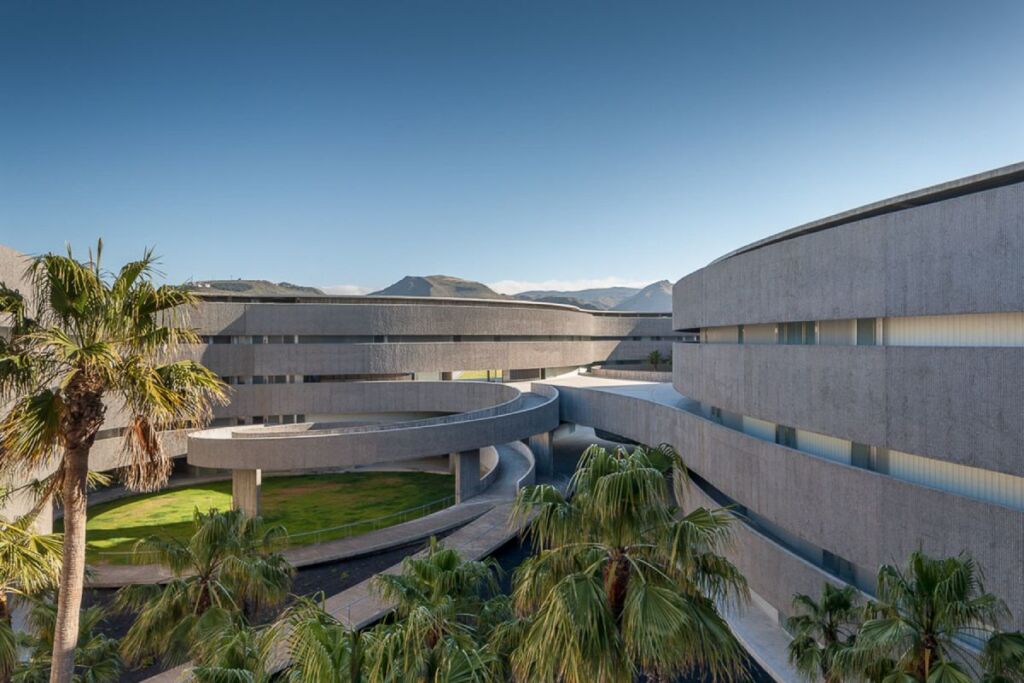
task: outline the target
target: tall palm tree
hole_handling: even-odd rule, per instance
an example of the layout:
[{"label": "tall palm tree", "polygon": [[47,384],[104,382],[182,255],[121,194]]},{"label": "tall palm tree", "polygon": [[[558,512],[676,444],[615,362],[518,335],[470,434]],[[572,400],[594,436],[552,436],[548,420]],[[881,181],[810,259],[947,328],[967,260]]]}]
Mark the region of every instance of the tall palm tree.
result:
[{"label": "tall palm tree", "polygon": [[853,586],[837,587],[826,582],[819,602],[807,595],[797,594],[793,601],[794,608],[803,612],[787,620],[794,637],[788,646],[789,658],[803,676],[812,682],[822,678],[828,683],[839,683],[842,679],[834,669],[834,659],[837,652],[853,642],[859,622],[860,610],[855,606],[856,590]]},{"label": "tall palm tree", "polygon": [[29,514],[10,522],[0,518],[0,681],[6,681],[14,666],[17,658],[17,645],[11,623],[10,596],[15,595],[25,598],[55,588],[60,573],[61,557],[61,537],[57,534],[39,534],[34,529],[34,515]]},{"label": "tall palm tree", "polygon": [[60,492],[64,507],[64,542],[51,681],[66,683],[72,679],[85,565],[85,535],[89,454],[105,416],[107,402],[120,403],[129,419],[123,442],[127,460],[127,486],[141,491],[161,487],[169,473],[169,461],[161,447],[160,431],[204,423],[210,417],[212,401],[224,401],[225,387],[216,375],[197,362],[176,357],[182,346],[198,342],[195,332],[181,325],[184,312],[195,300],[190,294],[174,287],[154,285],[154,254],[147,250],[141,259],[126,264],[115,274],[101,269],[102,241],[85,262],[76,259],[69,248],[66,255],[48,254],[34,258],[27,272],[31,286],[27,296],[0,283],[0,311],[12,320],[10,339],[0,341],[0,405],[10,404],[0,415],[0,470],[28,475],[55,462],[57,467],[50,481],[51,490]]},{"label": "tall palm tree", "polygon": [[485,597],[498,592],[497,567],[495,561],[464,561],[456,550],[444,548],[433,539],[425,555],[405,558],[400,574],[382,574],[375,578],[375,587],[383,599],[396,604],[395,621],[374,627],[364,648],[364,680],[368,683],[463,681],[467,683],[487,683],[498,680],[499,667],[493,652],[485,643],[496,622],[496,613]]},{"label": "tall palm tree", "polygon": [[877,583],[877,604],[871,606],[874,616],[863,623],[852,646],[836,654],[835,663],[838,670],[847,676],[857,676],[884,668],[884,681],[917,681],[921,683],[959,683],[982,679],[983,665],[974,651],[965,644],[971,640],[987,639],[996,633],[1001,622],[1010,616],[1005,604],[994,595],[985,592],[980,570],[968,555],[938,559],[930,558],[919,550],[912,554],[906,567],[884,565],[879,569]]},{"label": "tall palm tree", "polygon": [[130,585],[119,590],[114,601],[115,609],[138,614],[122,641],[122,653],[127,662],[137,664],[149,657],[161,657],[166,664],[179,664],[200,652],[208,639],[203,635],[233,620],[243,620],[261,607],[279,604],[288,594],[294,570],[279,551],[287,541],[287,534],[281,526],[265,528],[260,517],[249,517],[240,510],[200,512],[196,509],[193,520],[194,532],[187,542],[153,536],[139,541],[134,550],[135,560],[145,563],[156,561],[172,570],[174,578],[162,585]]},{"label": "tall palm tree", "polygon": [[[19,634],[19,645],[27,650],[29,656],[16,666],[12,679],[13,683],[43,683],[51,677],[53,641],[56,634],[57,609],[51,591],[38,596],[27,599],[30,606],[28,617],[30,634]],[[115,683],[120,677],[122,663],[118,651],[118,644],[116,640],[94,631],[104,616],[104,610],[97,605],[82,611],[79,618],[80,630],[75,649],[75,667],[72,673],[74,680],[83,683]]]},{"label": "tall palm tree", "polygon": [[670,677],[702,666],[715,677],[739,676],[744,668],[744,654],[716,607],[723,601],[746,599],[747,584],[737,569],[720,554],[730,539],[730,517],[726,511],[699,508],[682,517],[672,505],[663,471],[651,461],[669,461],[672,467],[677,501],[685,495],[687,473],[678,454],[667,444],[654,449],[654,458],[646,448],[606,450],[594,445],[585,451],[570,482],[568,499],[552,486],[537,486],[520,492],[513,506],[513,523],[528,524],[527,534],[539,551],[516,570],[513,595],[516,611],[524,623],[520,645],[511,656],[514,672],[521,680],[558,680],[567,683],[631,681],[638,672],[657,677]]}]

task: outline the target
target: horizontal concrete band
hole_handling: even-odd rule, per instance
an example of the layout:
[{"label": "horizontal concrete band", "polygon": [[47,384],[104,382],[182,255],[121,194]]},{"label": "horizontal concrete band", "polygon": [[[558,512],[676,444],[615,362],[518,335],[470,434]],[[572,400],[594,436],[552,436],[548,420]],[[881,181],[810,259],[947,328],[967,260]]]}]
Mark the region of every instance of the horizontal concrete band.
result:
[{"label": "horizontal concrete band", "polygon": [[[523,439],[558,427],[557,391],[541,390],[545,393],[528,393],[523,403],[511,412],[480,416],[470,413],[462,419],[440,423],[428,421],[391,429],[386,425],[366,431],[344,431],[328,430],[319,435],[316,430],[297,433],[266,432],[266,436],[252,438],[252,428],[248,428],[250,438],[233,438],[239,428],[223,428],[194,433],[189,436],[188,459],[190,464],[207,467],[238,469],[295,470],[329,467],[347,467],[388,462],[473,449]],[[418,410],[430,410],[431,392],[473,391],[472,383],[424,382],[419,394],[423,402]],[[365,391],[373,391],[372,383],[366,383]],[[394,387],[383,387],[381,391],[392,391]],[[395,383],[400,386],[409,386],[414,383]]]},{"label": "horizontal concrete band", "polygon": [[[795,593],[817,596],[826,582],[841,587],[842,582],[767,538],[738,519],[733,525],[733,541],[726,551],[726,555],[747,579],[750,588],[767,602],[784,614],[792,615],[791,604]],[[717,508],[716,502],[695,485],[691,485],[683,503],[683,509],[689,511],[698,507]]]},{"label": "horizontal concrete band", "polygon": [[682,394],[708,405],[741,414],[874,446],[884,447],[973,467],[1024,476],[1024,461],[1020,457],[1024,434],[1024,349],[979,347],[865,347],[712,344],[674,344],[673,386]]},{"label": "horizontal concrete band", "polygon": [[[522,400],[522,393],[514,387],[498,383],[477,382],[375,381],[301,384],[249,385],[232,387],[231,403],[214,411],[217,417],[247,417],[255,415],[380,413],[411,413],[425,411],[441,413],[465,413],[470,411],[495,410],[513,405]],[[268,427],[265,432],[309,429],[311,424]]]},{"label": "horizontal concrete band", "polygon": [[[391,374],[396,373],[491,369],[521,369],[588,365],[595,362],[642,359],[655,349],[666,357],[671,353],[671,342],[666,339],[662,341],[518,341],[327,344],[214,344],[198,348],[191,355],[224,376],[273,375]],[[669,322],[664,320],[666,335]]]},{"label": "horizontal concrete band", "polygon": [[1013,184],[867,218],[757,247],[714,263],[678,281],[673,288],[673,327],[678,330],[711,326],[809,320],[1017,311],[1024,310],[1024,185],[1019,180]]},{"label": "horizontal concrete band", "polygon": [[624,313],[610,315],[568,307],[530,304],[510,305],[506,302],[424,299],[414,303],[400,299],[385,301],[355,297],[348,303],[240,303],[203,301],[192,313],[190,323],[203,334],[216,335],[513,335],[646,336],[671,333],[671,317],[667,314],[660,316]]},{"label": "horizontal concrete band", "polygon": [[[671,443],[678,448],[689,466],[729,497],[804,540],[868,569],[883,563],[900,562],[919,547],[936,556],[954,555],[966,550],[986,569],[987,586],[1013,606],[1024,605],[1024,591],[1019,568],[1024,562],[1024,513],[901,481],[874,472],[846,466],[736,432],[690,412],[643,396],[639,390],[625,393],[555,383],[560,392],[561,420],[603,429],[643,443]],[[1024,623],[1024,610],[1016,609],[1018,623]],[[668,389],[667,385],[646,385]]]}]

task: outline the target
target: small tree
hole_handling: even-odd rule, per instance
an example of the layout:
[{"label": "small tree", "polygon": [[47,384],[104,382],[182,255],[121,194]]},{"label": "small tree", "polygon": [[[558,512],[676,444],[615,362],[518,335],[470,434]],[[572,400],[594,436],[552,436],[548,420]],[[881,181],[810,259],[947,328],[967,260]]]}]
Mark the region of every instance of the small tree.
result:
[{"label": "small tree", "polygon": [[67,255],[47,254],[33,259],[27,273],[30,281],[29,297],[0,283],[0,312],[12,320],[10,340],[0,339],[0,405],[9,405],[0,414],[0,471],[28,475],[56,459],[57,469],[49,481],[50,491],[59,491],[64,507],[63,561],[53,643],[52,682],[71,683],[84,578],[89,453],[105,418],[107,401],[121,405],[127,416],[124,443],[130,488],[149,491],[163,485],[169,473],[169,461],[161,446],[160,431],[202,424],[209,419],[211,402],[225,400],[225,386],[215,374],[197,362],[177,357],[183,346],[199,342],[195,332],[181,325],[181,316],[196,299],[181,289],[153,284],[155,258],[150,251],[113,274],[101,268],[102,241],[85,262],[75,259],[69,247]]},{"label": "small tree", "polygon": [[[957,683],[983,679],[985,667],[1003,671],[1024,661],[1024,642],[1019,634],[998,634],[998,625],[1010,616],[1004,602],[984,590],[980,571],[974,561],[966,555],[935,560],[918,551],[912,554],[906,567],[883,565],[879,570],[877,582],[878,603],[870,606],[874,616],[863,623],[852,646],[837,653],[834,664],[839,672],[850,677],[869,675],[888,681],[917,681],[921,683]],[[985,659],[980,657],[963,643],[968,640],[987,640],[997,636]],[[1019,680],[1024,673],[1018,669],[1016,678],[993,680]]]},{"label": "small tree", "polygon": [[795,595],[793,602],[794,608],[803,612],[787,620],[794,637],[788,646],[789,658],[802,676],[813,682],[821,678],[828,683],[839,683],[842,679],[833,668],[836,653],[853,642],[859,622],[859,611],[855,606],[856,589],[851,586],[838,588],[826,582],[819,602],[804,594]]},{"label": "small tree", "polygon": [[658,370],[660,364],[664,361],[664,357],[662,355],[659,350],[652,350],[648,355],[647,359],[650,364],[654,370]]},{"label": "small tree", "polygon": [[[56,633],[57,612],[52,593],[48,592],[36,597],[28,598],[29,610],[28,621],[31,633],[18,635],[19,645],[27,651],[29,657],[16,665],[12,679],[13,683],[43,683],[51,678],[53,641]],[[114,683],[120,679],[122,662],[118,653],[118,642],[94,631],[105,615],[103,609],[96,605],[82,611],[79,618],[79,637],[74,652],[75,667],[72,674],[74,680],[91,683]]]},{"label": "small tree", "polygon": [[60,575],[62,537],[58,534],[39,534],[34,531],[34,515],[28,515],[9,522],[0,518],[0,681],[6,680],[15,666],[17,655],[17,644],[11,622],[10,595],[26,598],[54,588]]},{"label": "small tree", "polygon": [[137,664],[149,657],[160,657],[168,664],[182,664],[190,655],[197,656],[210,641],[210,634],[222,634],[226,623],[237,621],[244,623],[248,612],[254,612],[261,606],[278,604],[286,597],[291,584],[293,569],[278,551],[288,536],[280,525],[265,529],[259,517],[248,517],[240,510],[203,513],[196,510],[193,522],[194,533],[187,542],[153,536],[137,542],[134,553],[136,561],[146,563],[156,560],[173,571],[175,578],[162,585],[130,585],[119,590],[115,599],[115,609],[138,614],[122,641],[122,653],[127,662]]},{"label": "small tree", "polygon": [[284,660],[289,662],[287,669],[281,678],[289,683],[335,683],[342,680],[348,683],[362,683],[365,651],[366,644],[372,637],[346,627],[326,612],[320,602],[306,598],[299,598],[264,633],[262,651],[263,655],[262,671],[273,671]]},{"label": "small tree", "polygon": [[502,668],[494,652],[486,643],[499,618],[511,615],[502,613],[485,598],[497,592],[497,564],[492,560],[465,562],[454,549],[446,549],[432,539],[426,555],[406,557],[400,574],[379,574],[374,585],[383,599],[396,604],[395,621],[374,628],[365,647],[364,676],[366,683],[461,681],[469,683],[486,683],[503,680],[497,673]]}]

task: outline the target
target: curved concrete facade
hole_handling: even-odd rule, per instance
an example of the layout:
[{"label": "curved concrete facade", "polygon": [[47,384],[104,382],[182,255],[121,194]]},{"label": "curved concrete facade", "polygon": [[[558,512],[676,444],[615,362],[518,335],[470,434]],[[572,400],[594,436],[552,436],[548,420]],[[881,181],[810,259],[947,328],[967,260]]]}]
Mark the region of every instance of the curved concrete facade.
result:
[{"label": "curved concrete facade", "polygon": [[757,592],[784,615],[794,593],[814,590],[822,575],[870,591],[878,563],[900,561],[918,547],[937,556],[969,551],[986,570],[987,586],[1007,601],[1019,627],[1024,621],[1024,447],[1024,163],[885,201],[784,232],[733,252],[675,283],[673,294],[674,329],[700,331],[702,343],[673,345],[673,391],[652,402],[636,395],[562,387],[562,416],[646,442],[668,441],[678,446],[696,473],[752,518],[763,531],[737,545],[738,560]]},{"label": "curved concrete facade", "polygon": [[[675,334],[667,315],[609,313],[585,311],[569,306],[523,302],[394,298],[339,297],[323,300],[331,303],[310,303],[305,300],[293,303],[205,301],[192,316],[192,323],[206,338],[235,343],[211,343],[197,350],[199,359],[226,376],[291,374],[296,375],[388,374],[489,369],[561,368],[610,361],[640,361],[655,349],[668,356]],[[253,337],[273,339],[290,336],[289,343],[237,343]]]},{"label": "curved concrete facade", "polygon": [[1024,439],[1021,381],[1024,376],[1024,351],[1018,348],[809,346],[722,344],[677,344],[674,352],[673,383],[681,393],[707,404],[745,415],[874,446],[879,446],[1024,477],[1021,445]]},{"label": "curved concrete facade", "polygon": [[513,387],[471,382],[367,382],[340,384],[356,403],[361,396],[370,405],[385,405],[393,400],[411,410],[427,410],[437,405],[468,406],[476,399],[476,409],[443,418],[370,426],[333,428],[329,425],[311,429],[306,425],[278,427],[229,427],[198,432],[189,436],[188,459],[190,464],[208,467],[236,469],[290,470],[357,467],[462,451],[523,439],[555,429],[558,425],[557,393],[522,395]]},{"label": "curved concrete facade", "polygon": [[[1024,163],[982,176],[983,182],[972,183],[967,179],[950,184],[966,193],[942,199],[950,189],[944,185],[914,194],[919,206],[900,207],[909,201],[899,197],[849,214],[843,221],[824,229],[813,226],[785,233],[742,250],[678,281],[673,290],[674,325],[677,330],[724,325],[849,318],[991,312],[1019,312],[1024,294],[1024,231],[1020,209],[1024,204]],[[890,209],[881,215],[871,215],[881,207]],[[993,182],[1001,180],[1007,184],[992,187]]]}]

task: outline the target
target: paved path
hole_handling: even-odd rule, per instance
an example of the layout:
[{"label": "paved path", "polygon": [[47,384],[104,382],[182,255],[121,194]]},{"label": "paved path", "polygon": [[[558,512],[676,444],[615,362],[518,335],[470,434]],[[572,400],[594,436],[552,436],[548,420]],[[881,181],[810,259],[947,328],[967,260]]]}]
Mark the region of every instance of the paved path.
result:
[{"label": "paved path", "polygon": [[[448,536],[444,541],[445,547],[456,549],[465,560],[478,560],[491,554],[514,536],[516,532],[508,526],[511,503],[502,503],[494,507],[481,517]],[[381,600],[372,589],[373,577],[326,599],[325,610],[350,628],[359,629],[369,626],[383,617],[394,608],[393,604]],[[398,563],[381,573],[396,574],[401,572],[402,564]],[[425,549],[414,556],[426,555]]]}]

